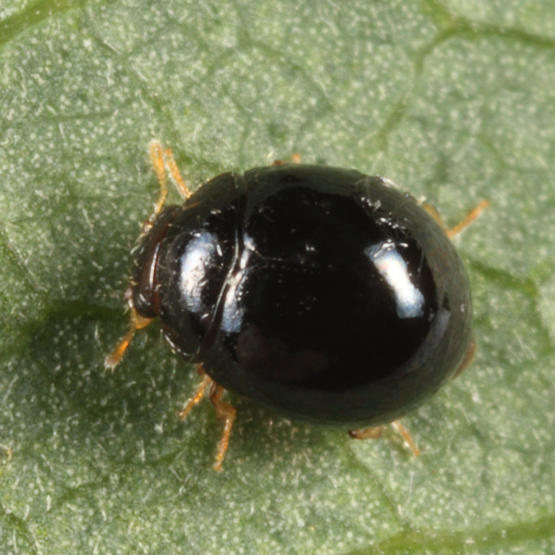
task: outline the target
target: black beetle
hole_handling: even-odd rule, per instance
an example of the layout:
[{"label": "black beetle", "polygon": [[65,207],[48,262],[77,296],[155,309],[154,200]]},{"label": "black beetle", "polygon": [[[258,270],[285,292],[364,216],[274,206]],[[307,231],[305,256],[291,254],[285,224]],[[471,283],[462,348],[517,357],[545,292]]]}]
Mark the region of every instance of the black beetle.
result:
[{"label": "black beetle", "polygon": [[[353,170],[315,165],[281,164],[219,175],[191,194],[182,179],[169,149],[164,151],[156,140],[151,145],[151,158],[160,182],[161,194],[153,216],[147,221],[135,258],[132,285],[127,295],[131,310],[131,329],[105,362],[109,368],[118,364],[134,333],[158,316],[165,337],[175,351],[196,364],[204,377],[198,391],[181,413],[182,419],[207,391],[225,427],[214,468],[220,470],[236,410],[221,399],[224,388],[257,401],[290,417],[354,428],[378,425],[396,420],[420,404],[466,364],[473,354],[470,290],[466,273],[449,237],[473,219],[486,204],[479,205],[456,229],[447,230],[435,212],[381,177],[370,177]],[[185,200],[184,205],[163,206],[167,195],[164,160]],[[374,437],[376,430],[350,432],[353,437]],[[397,426],[414,451],[418,452],[405,429]]]}]

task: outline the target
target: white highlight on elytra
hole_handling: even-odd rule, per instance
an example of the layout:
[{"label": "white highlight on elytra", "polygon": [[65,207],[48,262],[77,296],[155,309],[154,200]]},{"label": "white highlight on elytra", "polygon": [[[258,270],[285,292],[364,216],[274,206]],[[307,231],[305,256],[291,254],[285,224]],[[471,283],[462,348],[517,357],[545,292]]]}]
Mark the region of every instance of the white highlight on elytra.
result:
[{"label": "white highlight on elytra", "polygon": [[413,284],[410,280],[406,262],[397,251],[393,242],[388,240],[368,247],[365,252],[373,263],[377,270],[389,285],[395,297],[397,308],[397,313],[400,318],[415,318],[423,315],[424,298],[422,294]]},{"label": "white highlight on elytra", "polygon": [[199,311],[202,306],[201,288],[204,283],[207,268],[215,254],[217,241],[213,234],[204,231],[199,233],[190,241],[182,258],[182,263],[180,281],[181,290],[188,307],[194,312]]},{"label": "white highlight on elytra", "polygon": [[244,248],[239,259],[238,269],[228,281],[228,288],[223,305],[221,325],[221,329],[229,333],[236,333],[240,331],[243,321],[244,309],[239,307],[239,287],[245,275],[249,259],[254,251],[254,241],[248,234],[244,234],[243,239]]}]

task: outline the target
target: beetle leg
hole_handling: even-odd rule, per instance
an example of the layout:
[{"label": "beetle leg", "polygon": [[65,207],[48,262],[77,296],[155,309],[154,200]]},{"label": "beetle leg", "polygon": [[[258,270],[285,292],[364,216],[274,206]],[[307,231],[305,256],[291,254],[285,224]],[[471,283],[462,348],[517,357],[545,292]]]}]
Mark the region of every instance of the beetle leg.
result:
[{"label": "beetle leg", "polygon": [[394,420],[391,424],[394,429],[401,435],[409,447],[415,457],[420,456],[420,451],[414,442],[408,430],[401,424],[400,420]]},{"label": "beetle leg", "polygon": [[222,471],[222,463],[229,445],[231,431],[236,415],[236,409],[230,404],[221,400],[223,394],[225,389],[212,380],[209,375],[205,373],[202,364],[197,364],[197,369],[199,373],[203,378],[196,391],[178,415],[181,420],[184,420],[193,407],[197,405],[205,396],[207,388],[210,388],[210,399],[215,409],[217,418],[224,421],[224,427],[219,444],[215,462],[213,466],[214,470],[218,471]]},{"label": "beetle leg", "polygon": [[[147,233],[152,227],[154,221],[163,208],[168,194],[164,164],[164,156],[160,142],[157,140],[152,140],[149,146],[149,154],[151,162],[159,183],[160,189],[159,196],[154,208],[153,212],[150,216],[143,224],[142,229],[143,233]],[[119,363],[132,340],[136,331],[142,329],[152,322],[153,318],[147,318],[140,315],[133,306],[131,298],[130,289],[126,293],[130,307],[130,323],[129,330],[116,346],[112,352],[105,358],[104,363],[105,367],[112,370]]]},{"label": "beetle leg", "polygon": [[230,436],[232,428],[236,415],[236,409],[230,404],[221,400],[221,397],[225,389],[221,386],[212,381],[210,396],[210,399],[215,409],[217,418],[223,420],[224,420],[224,427],[220,441],[218,445],[218,451],[216,456],[216,460],[213,466],[214,470],[218,471],[222,471],[222,463],[229,445]]},{"label": "beetle leg", "polygon": [[164,156],[160,141],[156,140],[152,140],[149,145],[149,154],[151,162],[159,183],[160,189],[159,196],[154,208],[153,212],[147,220],[143,224],[143,233],[148,232],[152,227],[153,223],[163,207],[167,198],[168,192],[166,180],[166,175],[164,165]]},{"label": "beetle leg", "polygon": [[151,162],[159,183],[160,189],[159,196],[154,208],[153,212],[143,225],[144,234],[150,230],[157,216],[162,210],[167,198],[168,194],[166,175],[166,168],[167,168],[180,195],[185,199],[191,197],[191,192],[182,177],[174,158],[172,150],[169,148],[163,149],[159,140],[155,139],[149,143],[149,154]]},{"label": "beetle leg", "polygon": [[437,209],[433,205],[426,203],[422,203],[422,207],[440,226],[447,233],[448,227],[443,220]]},{"label": "beetle leg", "polygon": [[464,229],[480,215],[482,211],[490,205],[489,200],[483,200],[472,210],[456,225],[450,228],[444,222],[436,208],[429,204],[423,204],[422,206],[428,213],[443,229],[448,237],[451,238],[458,234]]},{"label": "beetle leg", "polygon": [[136,331],[144,328],[150,324],[153,320],[153,318],[146,318],[140,315],[131,304],[130,311],[130,326],[128,331],[118,343],[111,353],[105,358],[104,363],[105,368],[113,370],[121,360],[136,332]]},{"label": "beetle leg", "polygon": [[[204,374],[203,378],[196,391],[192,397],[188,401],[184,408],[178,413],[179,419],[184,420],[191,410],[195,406],[202,400],[205,395],[207,387],[213,385],[213,380],[207,375],[209,374]],[[199,373],[204,373],[202,369],[202,365],[197,365],[197,370],[199,370]]]},{"label": "beetle leg", "polygon": [[[383,432],[383,426],[378,426],[376,427],[371,427],[358,430],[352,430],[348,432],[350,437],[356,439],[376,439],[380,438]],[[403,426],[399,420],[391,422],[392,427],[401,435],[415,457],[420,455],[420,451],[415,444],[408,430]]]},{"label": "beetle leg", "polygon": [[454,378],[460,375],[472,362],[474,358],[476,351],[476,343],[474,339],[472,339],[461,363],[457,369],[453,377]]},{"label": "beetle leg", "polygon": [[374,426],[376,427],[363,428],[365,429],[350,430],[348,433],[351,438],[356,439],[376,439],[380,438],[383,432],[383,426]]},{"label": "beetle leg", "polygon": [[459,233],[464,229],[479,216],[482,211],[490,205],[490,202],[487,200],[482,200],[474,209],[467,214],[465,218],[456,225],[446,230],[446,234],[450,239]]},{"label": "beetle leg", "polygon": [[169,148],[164,149],[164,155],[166,162],[167,167],[174,181],[176,187],[179,193],[183,199],[189,198],[192,194],[182,177],[176,162],[175,161],[172,150]]},{"label": "beetle leg", "polygon": [[278,159],[273,161],[272,165],[275,166],[283,165],[288,163],[299,164],[301,163],[302,158],[301,154],[297,153],[292,153],[289,158],[289,160],[291,161]]}]

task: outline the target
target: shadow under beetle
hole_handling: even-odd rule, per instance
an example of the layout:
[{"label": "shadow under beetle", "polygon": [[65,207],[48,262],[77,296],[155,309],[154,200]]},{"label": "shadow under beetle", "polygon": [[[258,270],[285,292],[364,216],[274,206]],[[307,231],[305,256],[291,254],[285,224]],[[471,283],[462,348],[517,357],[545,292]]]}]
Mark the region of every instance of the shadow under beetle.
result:
[{"label": "shadow under beetle", "polygon": [[[170,149],[163,150],[158,140],[150,144],[150,157],[160,185],[160,196],[151,217],[146,221],[134,261],[132,281],[126,297],[130,307],[130,329],[104,363],[111,369],[120,361],[135,332],[158,317],[164,336],[174,350],[196,365],[203,378],[197,391],[179,415],[183,419],[208,391],[218,417],[225,422],[214,468],[221,470],[236,410],[221,398],[226,388],[290,417],[353,428],[350,433],[354,438],[378,437],[383,423],[393,422],[416,455],[418,451],[409,434],[397,419],[435,393],[445,382],[470,362],[474,351],[471,329],[471,297],[466,273],[450,239],[478,215],[488,202],[482,202],[457,226],[449,231],[431,206],[421,205],[384,178],[367,176],[351,169],[277,162],[271,166],[217,176],[191,194],[179,172]],[[184,199],[183,205],[164,206],[167,195],[166,168]]]}]

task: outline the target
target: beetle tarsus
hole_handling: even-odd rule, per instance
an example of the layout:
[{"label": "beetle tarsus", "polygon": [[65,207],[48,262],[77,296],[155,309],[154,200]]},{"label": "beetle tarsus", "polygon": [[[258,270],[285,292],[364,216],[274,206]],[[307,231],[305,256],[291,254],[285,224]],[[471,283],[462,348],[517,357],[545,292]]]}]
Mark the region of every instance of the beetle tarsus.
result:
[{"label": "beetle tarsus", "polygon": [[383,432],[383,426],[377,426],[361,429],[351,430],[348,432],[350,437],[354,439],[360,439],[358,440],[369,439],[376,439],[380,438]]},{"label": "beetle tarsus", "polygon": [[222,469],[222,464],[229,445],[231,431],[236,415],[236,410],[231,404],[221,400],[223,394],[225,389],[212,380],[209,375],[205,373],[202,364],[197,364],[197,369],[203,378],[196,391],[178,415],[181,420],[184,420],[192,409],[204,398],[208,389],[210,392],[210,400],[215,410],[217,418],[224,421],[224,426],[219,444],[215,462],[213,466],[214,470],[220,472]]},{"label": "beetle tarsus", "polygon": [[159,183],[160,189],[159,196],[154,208],[153,212],[143,225],[143,233],[147,233],[151,228],[156,218],[163,208],[168,194],[166,179],[166,174],[164,164],[164,153],[160,141],[156,140],[152,140],[149,145],[149,153],[151,162]]},{"label": "beetle tarsus", "polygon": [[407,429],[401,424],[400,420],[396,420],[391,423],[392,427],[400,434],[410,449],[413,455],[417,458],[420,454],[420,451],[413,440],[411,435]]},{"label": "beetle tarsus", "polygon": [[[207,375],[209,374],[204,374],[204,376],[196,391],[192,397],[188,401],[184,408],[178,413],[179,419],[184,420],[192,409],[204,398],[207,388],[213,384],[213,380]],[[202,368],[202,364],[198,364],[196,368]]]},{"label": "beetle tarsus", "polygon": [[224,391],[224,388],[214,382],[212,386],[212,390],[210,395],[210,399],[215,409],[217,418],[225,421],[221,438],[219,443],[215,462],[213,466],[214,470],[220,472],[222,469],[222,464],[229,445],[230,435],[236,415],[236,409],[229,403],[222,401],[221,397]]},{"label": "beetle tarsus", "polygon": [[169,147],[164,150],[164,156],[167,168],[170,174],[179,193],[183,199],[189,198],[192,194],[190,190],[182,177],[176,162],[175,161],[172,150]]},{"label": "beetle tarsus", "polygon": [[272,163],[273,166],[279,166],[284,165],[290,163],[296,164],[300,164],[302,161],[302,157],[300,153],[295,152],[290,155],[287,160],[280,159],[274,160]]},{"label": "beetle tarsus", "polygon": [[446,231],[447,236],[451,238],[458,234],[463,230],[479,216],[491,203],[487,200],[483,200],[472,210],[457,224]]},{"label": "beetle tarsus", "polygon": [[450,228],[446,225],[438,211],[433,205],[425,203],[422,206],[427,213],[441,226],[445,233],[450,239],[457,235],[472,223],[491,203],[487,200],[483,200],[474,208],[458,223],[454,226]]},{"label": "beetle tarsus", "polygon": [[[376,426],[362,429],[352,430],[348,432],[350,437],[354,439],[376,439],[380,438],[383,432],[383,426]],[[392,426],[402,437],[415,457],[420,456],[420,451],[413,440],[408,430],[401,424],[400,420],[396,420],[391,423]]]},{"label": "beetle tarsus", "polygon": [[105,358],[104,363],[105,368],[112,370],[117,366],[123,357],[136,332],[137,331],[144,328],[150,324],[153,319],[144,317],[139,314],[133,306],[131,306],[130,313],[130,326],[128,331],[118,343],[111,353]]}]

